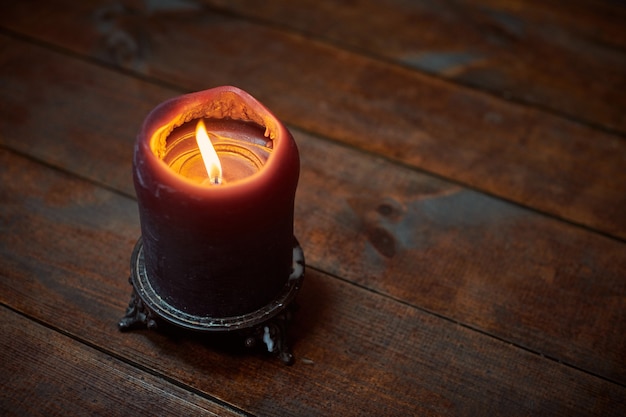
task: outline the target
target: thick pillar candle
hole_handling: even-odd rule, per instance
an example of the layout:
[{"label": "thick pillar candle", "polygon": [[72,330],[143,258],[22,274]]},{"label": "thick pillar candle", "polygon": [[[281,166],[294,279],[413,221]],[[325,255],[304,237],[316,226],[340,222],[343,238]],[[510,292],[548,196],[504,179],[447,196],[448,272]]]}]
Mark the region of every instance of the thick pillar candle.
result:
[{"label": "thick pillar candle", "polygon": [[[148,115],[139,134],[135,147],[133,166],[135,188],[137,193],[146,268],[151,284],[164,302],[176,309],[191,315],[220,318],[248,314],[270,302],[286,283],[292,267],[294,197],[299,174],[299,159],[297,147],[291,135],[269,110],[244,91],[234,87],[221,87],[177,97],[161,104]],[[204,121],[209,136],[222,163],[223,177],[219,184],[209,181],[194,135],[198,119]]]}]

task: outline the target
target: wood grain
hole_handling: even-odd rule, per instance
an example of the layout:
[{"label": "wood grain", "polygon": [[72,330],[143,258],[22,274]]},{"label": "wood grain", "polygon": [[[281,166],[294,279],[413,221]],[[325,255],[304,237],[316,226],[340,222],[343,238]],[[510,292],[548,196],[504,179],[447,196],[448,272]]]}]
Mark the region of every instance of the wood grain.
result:
[{"label": "wood grain", "polygon": [[465,85],[485,90],[509,100],[514,100],[552,111],[570,118],[626,133],[626,100],[622,92],[626,87],[626,8],[614,1],[538,1],[470,0],[441,3],[396,0],[381,2],[362,0],[337,4],[312,0],[295,2],[276,0],[265,2],[264,7],[252,7],[244,1],[204,0],[205,4],[271,25],[292,30],[343,47],[388,60]]},{"label": "wood grain", "polygon": [[[218,0],[98,0],[87,2],[4,1],[0,6],[0,305],[0,415],[257,415],[262,416],[373,415],[621,415],[626,407],[626,221],[626,130],[624,89],[626,81],[626,9],[615,1],[501,0],[406,1],[322,3],[269,0],[261,6]],[[120,333],[116,327],[129,299],[128,263],[140,227],[131,179],[131,154],[135,135],[147,111],[169,97],[222,84],[235,84],[251,92],[290,125],[301,152],[302,169],[296,204],[296,235],[304,247],[308,269],[290,334],[297,362],[290,368],[260,350],[247,350],[238,338],[185,333],[171,329]]]},{"label": "wood grain", "polygon": [[[188,90],[196,90],[222,84],[235,84],[249,91],[276,112],[281,119],[298,127],[438,175],[506,199],[622,239],[626,238],[626,219],[621,209],[626,203],[626,171],[623,166],[626,155],[626,141],[619,137],[529,107],[512,104],[478,92],[465,89],[377,59],[373,59],[301,36],[199,8],[196,3],[179,3],[176,7],[147,9],[136,4],[107,3],[81,4],[63,1],[58,4],[19,3],[4,9],[0,16],[0,26],[131,71]],[[28,64],[12,55],[15,68]],[[44,24],[51,20],[58,24]]]},{"label": "wood grain", "polygon": [[[626,346],[624,307],[626,264],[626,248],[619,242],[553,220],[502,201],[326,141],[295,130],[302,157],[302,176],[297,196],[296,233],[304,247],[308,263],[318,269],[524,347],[622,383],[626,382],[626,369],[623,362]],[[130,156],[135,128],[134,121],[143,119],[142,111],[177,92],[142,83],[92,65],[33,48],[19,51],[43,64],[40,71],[16,71],[8,90],[1,92],[10,104],[18,96],[22,103],[10,106],[15,109],[29,107],[29,121],[16,122],[9,116],[0,116],[1,144],[132,196]],[[127,257],[138,234],[137,221],[126,238]],[[112,125],[100,115],[111,113],[129,119]],[[49,120],[52,127],[40,127],[31,121]],[[46,74],[52,74],[66,83],[52,83]],[[56,122],[73,118],[77,125]],[[74,114],[76,102],[81,102],[80,113]],[[99,79],[97,89],[88,80]],[[56,87],[44,88],[48,81]]]},{"label": "wood grain", "polygon": [[150,332],[120,333],[115,327],[128,295],[126,262],[122,262],[132,245],[128,238],[137,231],[133,200],[4,150],[0,152],[1,217],[4,230],[0,237],[0,252],[3,260],[0,287],[1,302],[25,314],[114,356],[158,373],[178,383],[257,415],[430,415],[441,414],[474,415],[486,412],[510,415],[618,415],[624,404],[624,387],[546,358],[324,274],[310,269],[292,331],[299,362],[291,368],[259,356],[223,352],[215,339],[187,335]]},{"label": "wood grain", "polygon": [[1,363],[0,384],[3,388],[0,392],[0,412],[4,416],[65,416],[69,415],[110,416],[152,415],[167,416],[237,416],[241,415],[189,391],[143,371],[42,326],[5,308],[0,306],[0,328],[2,332],[0,355]]}]

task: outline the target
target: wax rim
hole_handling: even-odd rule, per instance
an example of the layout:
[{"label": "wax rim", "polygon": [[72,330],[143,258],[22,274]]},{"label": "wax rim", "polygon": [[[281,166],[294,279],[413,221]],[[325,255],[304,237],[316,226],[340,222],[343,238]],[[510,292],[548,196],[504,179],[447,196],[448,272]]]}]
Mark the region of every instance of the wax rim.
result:
[{"label": "wax rim", "polygon": [[[236,87],[224,86],[175,97],[160,104],[146,117],[139,134],[136,146],[142,149],[142,156],[134,162],[139,164],[146,163],[159,170],[159,175],[168,181],[169,185],[180,190],[188,189],[201,194],[235,192],[240,189],[248,187],[265,177],[271,177],[279,170],[282,159],[287,158],[295,151],[295,158],[298,158],[292,136],[277,118],[262,104],[248,93]],[[155,141],[165,140],[172,130],[184,124],[200,118],[225,119],[216,115],[221,112],[233,120],[257,123],[261,127],[265,128],[266,137],[272,140],[272,152],[262,169],[250,176],[229,184],[213,187],[195,183],[170,169],[165,162],[158,157],[153,150]],[[240,105],[237,109],[232,113],[234,105]]]}]

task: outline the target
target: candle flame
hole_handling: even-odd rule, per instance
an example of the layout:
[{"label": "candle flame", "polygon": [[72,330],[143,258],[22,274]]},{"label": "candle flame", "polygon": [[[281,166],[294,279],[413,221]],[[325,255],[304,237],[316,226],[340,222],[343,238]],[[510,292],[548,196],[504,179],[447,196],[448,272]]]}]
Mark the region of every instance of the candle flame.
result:
[{"label": "candle flame", "polygon": [[196,132],[196,140],[211,184],[221,184],[222,180],[222,170],[219,158],[210,140],[203,121],[201,118],[197,123]]}]

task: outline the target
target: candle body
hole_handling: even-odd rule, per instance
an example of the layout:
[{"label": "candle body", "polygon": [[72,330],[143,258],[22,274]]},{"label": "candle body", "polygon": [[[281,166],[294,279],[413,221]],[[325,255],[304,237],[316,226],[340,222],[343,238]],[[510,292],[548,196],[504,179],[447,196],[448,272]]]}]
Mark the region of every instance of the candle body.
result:
[{"label": "candle body", "polygon": [[[238,316],[252,312],[270,302],[285,284],[291,272],[293,243],[293,206],[299,171],[299,158],[297,148],[291,135],[267,109],[246,93],[233,87],[221,87],[179,97],[161,104],[148,115],[136,142],[134,158],[134,180],[138,201],[146,267],[152,286],[162,299],[172,307],[191,315],[220,318]],[[163,160],[169,137],[178,128],[199,118],[213,120],[235,136],[242,133],[257,135],[259,143],[266,143],[271,152],[256,173],[246,178],[233,180],[218,186],[203,185],[188,179],[173,170]]]}]

